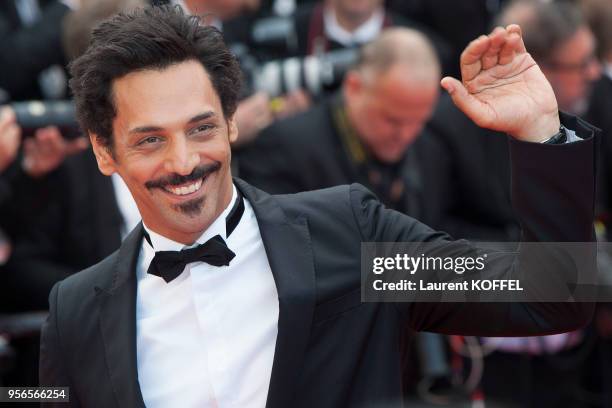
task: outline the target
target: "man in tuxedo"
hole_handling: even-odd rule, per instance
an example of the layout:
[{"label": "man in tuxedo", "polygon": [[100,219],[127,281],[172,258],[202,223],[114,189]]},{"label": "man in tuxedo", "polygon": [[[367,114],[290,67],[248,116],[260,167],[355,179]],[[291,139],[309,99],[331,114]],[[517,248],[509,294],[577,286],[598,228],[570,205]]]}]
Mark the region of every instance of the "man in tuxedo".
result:
[{"label": "man in tuxedo", "polygon": [[[541,304],[360,303],[360,245],[362,241],[437,241],[461,251],[473,250],[466,242],[453,242],[414,219],[385,208],[359,184],[285,196],[271,196],[231,177],[229,143],[238,136],[232,117],[237,104],[239,69],[215,28],[203,27],[177,10],[153,8],[116,16],[96,29],[89,50],[71,66],[78,119],[90,135],[100,170],[107,175],[120,173],[138,205],[143,221],[126,239],[119,250],[100,263],[57,284],[50,294],[50,314],[41,334],[41,385],[69,386],[72,406],[193,406],[314,407],[367,406],[397,404],[400,398],[399,334],[406,324],[418,330],[471,334],[508,335],[554,333],[584,325],[590,318],[593,305],[579,303]],[[445,77],[441,83],[461,108],[480,125],[507,132],[515,138],[512,147],[515,204],[525,220],[525,240],[591,241],[592,233],[594,129],[575,118],[562,118],[569,131],[561,128],[554,94],[539,69],[524,49],[519,26],[510,26],[471,42],[462,56],[462,81]],[[558,283],[563,274],[551,274],[548,283]],[[504,264],[496,273],[506,273],[511,264]]]}]

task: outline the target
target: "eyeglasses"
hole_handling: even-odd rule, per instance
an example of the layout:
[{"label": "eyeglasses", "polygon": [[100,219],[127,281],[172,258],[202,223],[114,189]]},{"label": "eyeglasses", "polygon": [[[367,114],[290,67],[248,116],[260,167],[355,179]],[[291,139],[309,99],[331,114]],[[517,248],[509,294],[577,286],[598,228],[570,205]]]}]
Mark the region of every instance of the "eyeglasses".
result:
[{"label": "eyeglasses", "polygon": [[565,63],[550,61],[543,64],[550,69],[561,71],[572,72],[578,72],[582,74],[586,73],[588,69],[592,67],[594,63],[598,62],[596,55],[590,55],[582,61],[578,63],[569,64]]}]

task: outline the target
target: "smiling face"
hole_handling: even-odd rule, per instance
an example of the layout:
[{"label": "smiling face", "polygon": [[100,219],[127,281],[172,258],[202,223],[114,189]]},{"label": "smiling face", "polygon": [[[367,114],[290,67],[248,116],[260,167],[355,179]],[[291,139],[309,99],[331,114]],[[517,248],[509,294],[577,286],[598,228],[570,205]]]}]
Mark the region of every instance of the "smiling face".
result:
[{"label": "smiling face", "polygon": [[135,200],[145,224],[154,231],[177,242],[192,244],[230,203],[232,191],[230,164],[231,152],[229,143],[237,138],[237,129],[232,120],[224,117],[220,100],[204,68],[199,62],[190,60],[159,70],[135,71],[114,81],[112,86],[116,115],[113,124],[113,143],[112,152],[98,142],[96,135],[90,135],[100,170],[107,176],[117,172],[126,183]]}]

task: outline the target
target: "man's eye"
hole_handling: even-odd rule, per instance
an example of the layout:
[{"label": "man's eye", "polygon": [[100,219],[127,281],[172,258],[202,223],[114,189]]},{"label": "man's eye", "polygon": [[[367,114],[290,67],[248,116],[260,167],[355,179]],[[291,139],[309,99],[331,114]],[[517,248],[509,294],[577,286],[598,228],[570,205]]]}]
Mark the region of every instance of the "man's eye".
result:
[{"label": "man's eye", "polygon": [[209,124],[205,124],[196,127],[192,129],[191,134],[205,132],[210,130],[214,128],[214,125]]},{"label": "man's eye", "polygon": [[155,136],[148,136],[139,142],[140,145],[157,143],[158,142],[161,140],[159,137]]}]

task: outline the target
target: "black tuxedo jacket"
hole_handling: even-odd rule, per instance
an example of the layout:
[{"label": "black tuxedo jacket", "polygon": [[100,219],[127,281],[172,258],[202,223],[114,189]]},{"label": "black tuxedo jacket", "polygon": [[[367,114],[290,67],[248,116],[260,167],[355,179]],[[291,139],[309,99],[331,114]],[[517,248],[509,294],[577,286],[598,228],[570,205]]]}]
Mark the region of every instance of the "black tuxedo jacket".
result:
[{"label": "black tuxedo jacket", "polygon": [[[538,304],[360,303],[360,243],[368,241],[447,241],[448,237],[403,214],[387,209],[371,194],[359,184],[291,195],[271,196],[237,179],[237,185],[254,209],[279,295],[278,333],[267,403],[267,408],[401,406],[399,338],[406,324],[418,330],[477,335],[536,335],[571,330],[584,325],[591,316],[592,304]],[[136,355],[136,265],[143,234],[142,227],[137,227],[124,242],[119,250],[100,263],[57,284],[50,294],[50,315],[42,331],[40,378],[42,386],[70,386],[71,405],[77,407],[142,407],[143,401],[138,382]],[[524,224],[525,240],[589,241],[593,238],[592,227],[594,188],[594,143],[592,138],[573,144],[554,146],[516,142],[512,143],[514,202]],[[593,130],[574,122],[582,136],[589,137]],[[466,240],[446,243],[468,249]]]}]

